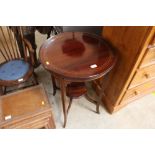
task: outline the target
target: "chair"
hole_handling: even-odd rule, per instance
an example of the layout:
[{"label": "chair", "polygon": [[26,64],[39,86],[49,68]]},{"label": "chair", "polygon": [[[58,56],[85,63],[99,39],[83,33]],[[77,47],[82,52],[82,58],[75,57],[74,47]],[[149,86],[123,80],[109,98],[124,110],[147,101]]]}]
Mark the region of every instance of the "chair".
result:
[{"label": "chair", "polygon": [[[51,36],[51,32],[53,35],[57,35],[57,34],[62,32],[63,31],[62,26],[23,26],[22,29],[23,33],[23,37],[28,40],[31,44],[32,47],[34,51],[33,54],[35,56],[33,56],[35,64],[34,63],[34,68],[35,68],[39,67],[40,63],[37,57],[36,51],[37,47],[36,43],[35,32],[37,30],[42,34],[47,34],[47,39]],[[19,36],[18,38],[18,35],[15,34],[19,48],[22,58],[24,54],[22,44],[20,40],[21,40]]]},{"label": "chair", "polygon": [[[27,81],[32,77],[33,77],[33,80],[32,81],[34,85],[38,84],[34,70],[33,66],[34,64],[34,50],[33,50],[31,45],[27,40],[23,38],[22,27],[0,27],[0,90],[1,94],[5,94],[6,93],[6,89],[7,87],[18,86],[22,83],[26,82]],[[17,36],[18,34],[18,39],[20,39],[21,44],[23,48],[23,50],[24,56],[21,56],[21,52],[19,49],[19,41],[17,44]]]},{"label": "chair", "polygon": [[[34,63],[33,67],[35,68],[39,67],[40,63],[37,57],[36,51],[37,47],[35,40],[35,33],[36,27],[34,26],[23,26],[22,28],[23,38],[27,40],[31,45],[31,46],[33,49],[34,50],[33,55]],[[18,31],[14,31],[17,42],[21,56],[23,59],[24,57],[24,50],[22,44],[21,37],[18,35]]]}]

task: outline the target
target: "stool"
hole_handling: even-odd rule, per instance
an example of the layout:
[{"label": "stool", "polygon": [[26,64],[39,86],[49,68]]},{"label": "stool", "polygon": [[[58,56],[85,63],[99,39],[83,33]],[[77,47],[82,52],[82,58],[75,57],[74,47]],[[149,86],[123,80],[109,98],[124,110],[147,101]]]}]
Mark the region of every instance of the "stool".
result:
[{"label": "stool", "polygon": [[55,128],[55,125],[52,114],[51,107],[44,89],[42,85],[32,87],[9,94],[5,95],[0,98],[0,128],[24,128],[22,129],[28,128],[26,129],[32,128],[36,129],[37,128]]}]

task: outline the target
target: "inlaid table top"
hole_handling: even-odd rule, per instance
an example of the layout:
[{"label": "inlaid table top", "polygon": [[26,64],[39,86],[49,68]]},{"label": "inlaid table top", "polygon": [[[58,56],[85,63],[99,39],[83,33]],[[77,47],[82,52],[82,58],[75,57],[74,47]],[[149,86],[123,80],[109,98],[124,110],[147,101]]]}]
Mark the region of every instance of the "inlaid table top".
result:
[{"label": "inlaid table top", "polygon": [[50,38],[44,42],[40,49],[40,60],[43,66],[48,70],[54,73],[54,74],[73,81],[82,81],[95,79],[100,77],[107,73],[114,65],[116,60],[112,50],[102,38],[96,35],[87,33],[79,32],[65,32]]}]

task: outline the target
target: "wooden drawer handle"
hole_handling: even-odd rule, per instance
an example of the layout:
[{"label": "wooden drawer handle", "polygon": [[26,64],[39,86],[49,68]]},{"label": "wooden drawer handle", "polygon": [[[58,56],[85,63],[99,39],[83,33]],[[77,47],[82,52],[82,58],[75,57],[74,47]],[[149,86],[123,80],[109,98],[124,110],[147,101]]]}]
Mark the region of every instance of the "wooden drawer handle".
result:
[{"label": "wooden drawer handle", "polygon": [[140,93],[140,92],[136,90],[137,91],[134,91],[135,96],[136,95],[139,95]]},{"label": "wooden drawer handle", "polygon": [[150,78],[150,74],[149,73],[145,73],[144,75],[147,79]]}]

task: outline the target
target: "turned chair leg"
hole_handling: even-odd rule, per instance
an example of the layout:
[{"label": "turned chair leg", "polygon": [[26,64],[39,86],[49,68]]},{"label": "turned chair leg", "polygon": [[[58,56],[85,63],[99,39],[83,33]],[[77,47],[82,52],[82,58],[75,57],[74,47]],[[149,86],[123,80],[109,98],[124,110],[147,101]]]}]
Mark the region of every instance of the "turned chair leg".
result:
[{"label": "turned chair leg", "polygon": [[69,103],[67,110],[67,114],[68,113],[71,107],[72,102],[73,98],[71,96]]}]

